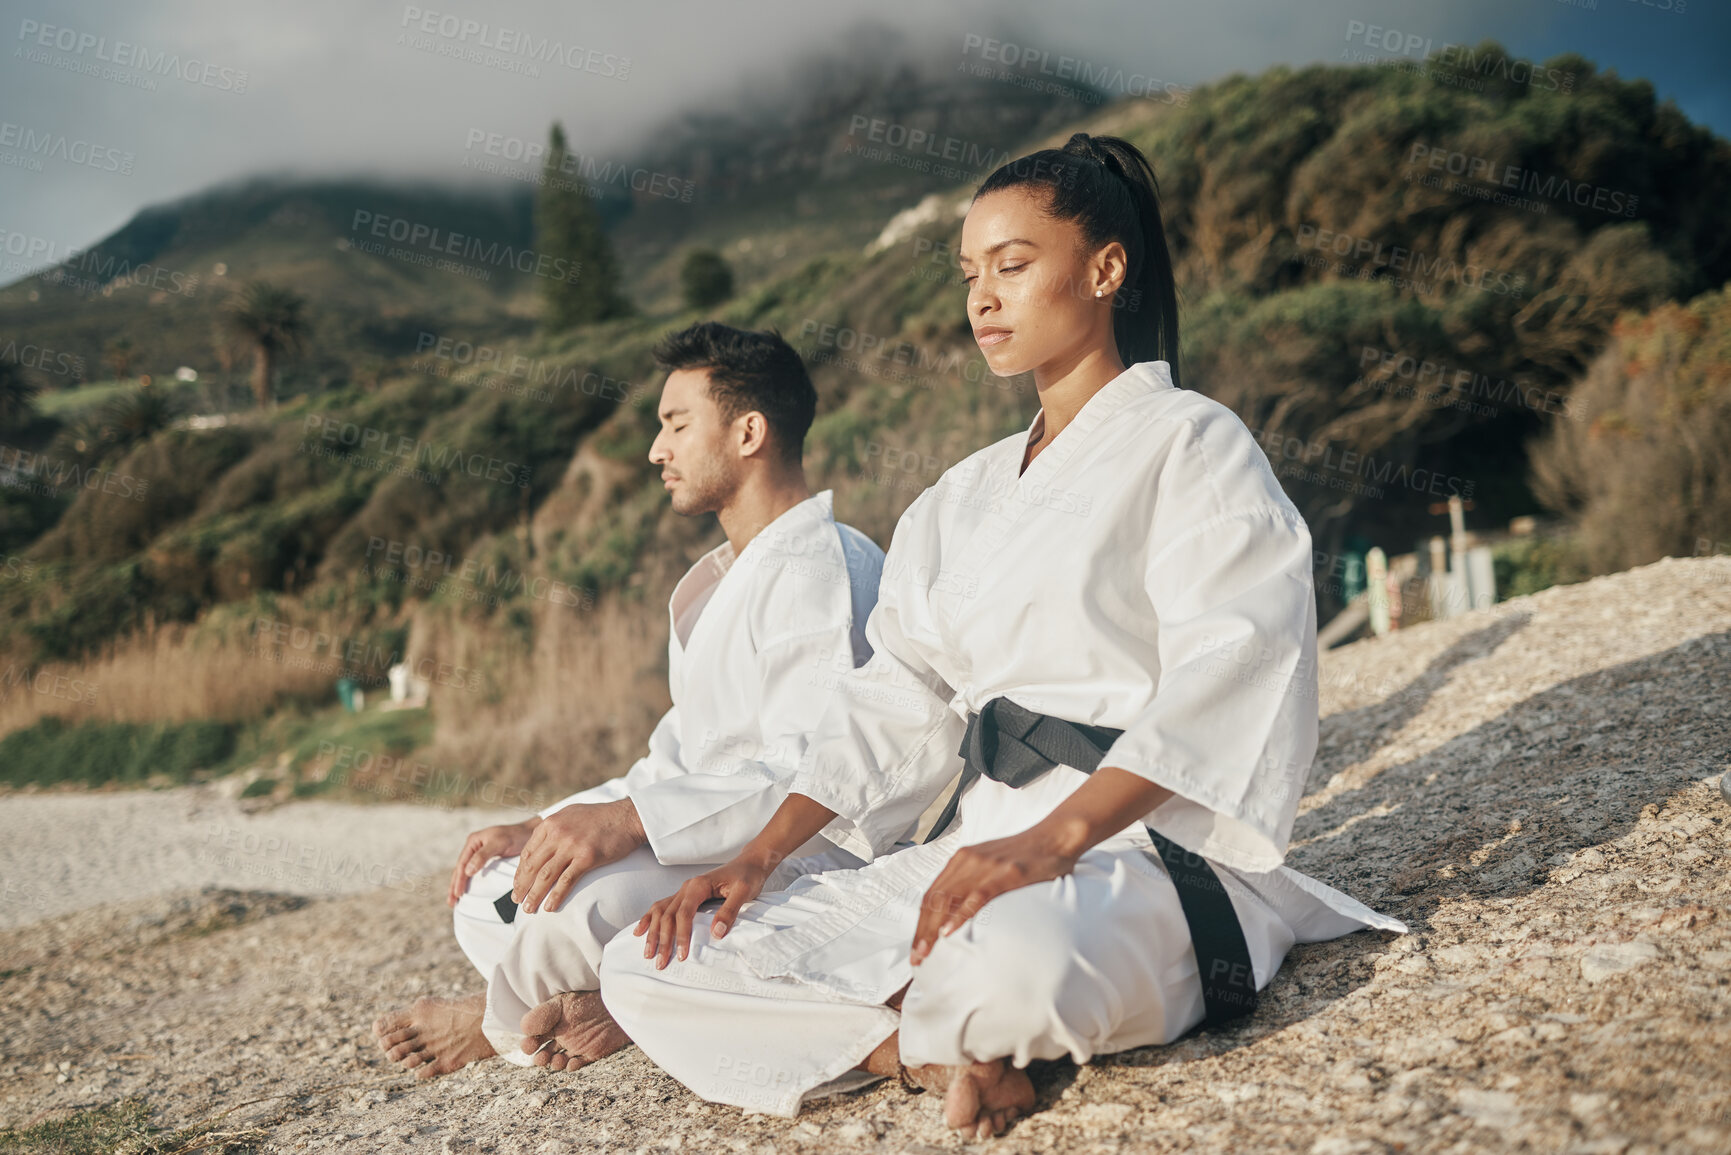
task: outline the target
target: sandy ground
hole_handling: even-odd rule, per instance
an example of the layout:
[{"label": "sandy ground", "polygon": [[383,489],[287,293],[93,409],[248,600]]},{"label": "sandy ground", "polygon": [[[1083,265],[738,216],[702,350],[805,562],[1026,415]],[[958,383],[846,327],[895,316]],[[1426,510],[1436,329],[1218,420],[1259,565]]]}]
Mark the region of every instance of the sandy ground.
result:
[{"label": "sandy ground", "polygon": [[433,873],[449,870],[464,835],[479,826],[522,818],[521,813],[394,804],[362,805],[307,801],[272,807],[235,799],[219,784],[152,791],[16,794],[0,797],[0,927],[6,929],[107,903],[130,903],[206,886],[240,887],[308,897],[386,890],[423,895],[444,889]]},{"label": "sandy ground", "polygon": [[[20,1125],[143,1095],[165,1127],[222,1117],[218,1132],[263,1151],[918,1153],[965,1148],[1005,1152],[1286,1151],[1311,1153],[1547,1151],[1623,1155],[1731,1151],[1731,814],[1719,784],[1731,760],[1731,558],[1666,562],[1334,651],[1325,659],[1323,744],[1294,836],[1292,864],[1408,921],[1412,935],[1368,933],[1294,950],[1246,1025],[1076,1065],[1036,1064],[1040,1109],[999,1141],[963,1143],[942,1127],[936,1095],[911,1096],[888,1084],[808,1108],[793,1122],[700,1103],[632,1048],[578,1073],[521,1070],[494,1059],[424,1085],[384,1064],[369,1033],[372,1014],[420,995],[470,991],[478,981],[452,940],[437,877],[324,897],[230,867],[163,878],[226,888],[191,892],[131,879],[128,900],[40,918],[0,932],[0,1125]],[[107,861],[178,863],[235,820],[179,793],[141,827],[102,815],[135,799],[79,798],[117,844]],[[48,834],[47,810],[26,816],[0,802],[1,835],[30,839],[62,874],[37,868],[30,885],[57,885],[49,906],[113,898],[113,878],[59,861],[85,852],[72,828]],[[384,830],[421,819],[371,806],[353,814],[275,811],[282,837],[343,828],[368,831],[367,854],[398,862]],[[401,862],[444,863],[430,825]],[[462,815],[431,813],[453,835],[472,823]]]}]

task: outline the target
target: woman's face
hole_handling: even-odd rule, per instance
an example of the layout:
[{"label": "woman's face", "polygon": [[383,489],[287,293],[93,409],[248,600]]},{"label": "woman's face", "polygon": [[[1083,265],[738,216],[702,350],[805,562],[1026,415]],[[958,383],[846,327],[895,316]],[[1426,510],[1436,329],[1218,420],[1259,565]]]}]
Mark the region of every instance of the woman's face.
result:
[{"label": "woman's face", "polygon": [[1077,223],[1052,219],[1042,211],[1046,193],[1037,187],[1020,186],[991,192],[973,202],[963,224],[958,260],[968,289],[967,316],[989,369],[1001,378],[1043,369],[1062,371],[1103,346],[1116,357],[1112,333],[1112,298],[1125,276],[1124,246],[1114,240],[1096,251],[1087,251]]}]

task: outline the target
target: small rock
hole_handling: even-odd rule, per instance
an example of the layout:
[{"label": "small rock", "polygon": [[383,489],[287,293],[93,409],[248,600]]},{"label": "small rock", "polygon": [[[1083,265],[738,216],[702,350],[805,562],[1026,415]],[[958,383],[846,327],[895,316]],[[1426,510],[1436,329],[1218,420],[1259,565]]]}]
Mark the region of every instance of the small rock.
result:
[{"label": "small rock", "polygon": [[1457,1093],[1457,1108],[1462,1115],[1483,1126],[1503,1130],[1513,1127],[1521,1121],[1521,1111],[1518,1097],[1510,1092],[1480,1090],[1473,1088],[1464,1088]]},{"label": "small rock", "polygon": [[[1132,1105],[1123,1103],[1086,1103],[1079,1106],[1074,1113],[1077,1120],[1088,1126],[1105,1129],[1121,1127],[1136,1110]],[[1252,1091],[1252,1097],[1257,1092]]]},{"label": "small rock", "polygon": [[1326,1135],[1315,1141],[1308,1155],[1378,1155],[1389,1150],[1387,1146],[1377,1141],[1366,1138],[1355,1138],[1339,1135]]},{"label": "small rock", "polygon": [[1262,1091],[1261,1085],[1257,1083],[1216,1083],[1209,1086],[1209,1092],[1227,1104],[1241,1103],[1259,1097]]},{"label": "small rock", "polygon": [[1463,944],[1446,947],[1435,952],[1435,959],[1452,966],[1465,967],[1480,965],[1487,953],[1480,947]]},{"label": "small rock", "polygon": [[1588,983],[1596,983],[1611,975],[1642,966],[1658,958],[1659,950],[1654,944],[1636,941],[1624,943],[1601,944],[1591,948],[1581,961],[1581,975]]},{"label": "small rock", "polygon": [[851,1120],[840,1124],[834,1128],[834,1135],[839,1141],[847,1143],[865,1143],[874,1141],[877,1137],[874,1129],[863,1121]]}]

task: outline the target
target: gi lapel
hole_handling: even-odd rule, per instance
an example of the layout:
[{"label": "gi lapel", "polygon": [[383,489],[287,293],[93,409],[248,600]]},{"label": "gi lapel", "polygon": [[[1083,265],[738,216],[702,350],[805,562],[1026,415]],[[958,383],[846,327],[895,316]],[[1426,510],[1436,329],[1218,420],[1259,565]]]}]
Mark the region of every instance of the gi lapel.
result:
[{"label": "gi lapel", "polygon": [[950,589],[969,592],[932,599],[949,625],[955,626],[960,613],[982,591],[991,576],[991,563],[1014,533],[1024,528],[1029,514],[1050,504],[1051,483],[1112,416],[1150,389],[1168,384],[1162,363],[1141,363],[1130,367],[1090,397],[1070,423],[1031,462],[1026,471],[1017,476],[1034,424],[1022,435],[1007,438],[982,453],[979,486],[971,492],[959,486],[954,500],[988,500],[990,512],[951,560],[945,557],[943,574]]},{"label": "gi lapel", "polygon": [[[676,703],[682,698],[684,665],[706,618],[715,616],[710,612],[715,600],[722,592],[718,587],[731,571],[729,565],[732,554],[731,543],[726,541],[702,556],[680,580],[669,600],[669,680],[670,694]],[[701,597],[706,599],[684,637],[680,633],[680,620],[693,601]]]}]

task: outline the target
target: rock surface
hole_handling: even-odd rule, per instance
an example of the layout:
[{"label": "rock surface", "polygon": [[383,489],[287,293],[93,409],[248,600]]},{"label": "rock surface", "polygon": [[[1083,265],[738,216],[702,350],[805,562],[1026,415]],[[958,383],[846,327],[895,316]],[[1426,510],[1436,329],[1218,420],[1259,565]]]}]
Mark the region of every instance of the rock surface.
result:
[{"label": "rock surface", "polygon": [[1294,950],[1247,1025],[1074,1065],[1036,1064],[1041,1109],[996,1143],[963,1143],[942,1127],[935,1095],[909,1096],[891,1083],[809,1107],[793,1122],[702,1104],[632,1049],[572,1075],[515,1068],[496,1058],[424,1085],[384,1064],[369,1033],[373,1014],[421,995],[470,991],[478,982],[454,943],[438,886],[311,898],[212,889],[95,908],[0,932],[0,1124],[15,1126],[141,1094],[166,1126],[215,1117],[269,1151],[900,1153],[977,1148],[1004,1152],[1285,1151],[1324,1155],[1400,1152],[1726,1152],[1731,1146],[1731,810],[1720,789],[1731,755],[1731,559],[1686,559],[1549,591],[1327,654],[1323,665],[1324,739],[1293,841],[1291,863],[1409,922],[1411,935],[1365,934]]}]

